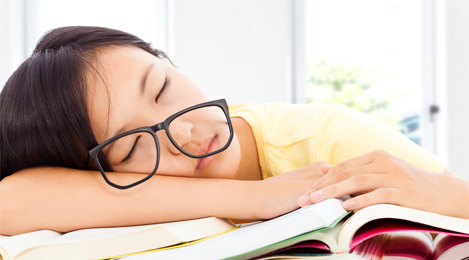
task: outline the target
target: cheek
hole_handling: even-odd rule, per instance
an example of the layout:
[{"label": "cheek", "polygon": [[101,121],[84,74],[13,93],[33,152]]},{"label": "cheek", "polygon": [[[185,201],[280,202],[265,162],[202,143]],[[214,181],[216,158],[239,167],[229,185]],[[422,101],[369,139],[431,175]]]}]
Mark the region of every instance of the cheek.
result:
[{"label": "cheek", "polygon": [[235,134],[229,147],[223,152],[219,154],[217,160],[215,160],[213,164],[210,168],[210,172],[207,172],[208,177],[215,178],[234,179],[240,164],[241,156],[241,152],[239,143],[237,138]]},{"label": "cheek", "polygon": [[195,160],[182,154],[176,155],[166,151],[162,151],[160,158],[159,166],[155,174],[167,176],[186,177],[194,177],[194,170],[196,166],[195,164],[196,162]]}]

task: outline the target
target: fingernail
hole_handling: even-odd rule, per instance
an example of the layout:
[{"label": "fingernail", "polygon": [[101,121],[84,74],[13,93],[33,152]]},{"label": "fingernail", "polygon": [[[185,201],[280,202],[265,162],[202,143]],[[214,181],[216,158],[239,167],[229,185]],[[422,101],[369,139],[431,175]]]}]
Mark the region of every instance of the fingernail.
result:
[{"label": "fingernail", "polygon": [[306,205],[310,202],[309,196],[305,194],[301,196],[300,196],[297,202],[300,207],[302,207]]},{"label": "fingernail", "polygon": [[310,197],[311,202],[316,202],[320,200],[324,197],[324,192],[321,190],[317,191],[316,191],[311,194]]},{"label": "fingernail", "polygon": [[351,210],[355,207],[356,203],[355,200],[351,199],[346,201],[343,204],[344,209]]}]

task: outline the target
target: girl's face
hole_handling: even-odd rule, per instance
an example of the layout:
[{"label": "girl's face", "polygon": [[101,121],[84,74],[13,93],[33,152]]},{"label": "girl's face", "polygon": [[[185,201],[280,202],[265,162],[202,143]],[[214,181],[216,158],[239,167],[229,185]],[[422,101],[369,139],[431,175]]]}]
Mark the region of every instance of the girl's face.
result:
[{"label": "girl's face", "polygon": [[[88,73],[88,104],[92,128],[98,144],[121,133],[144,126],[151,126],[163,121],[169,116],[183,109],[209,100],[194,83],[178,70],[168,63],[136,47],[122,46],[115,46],[102,49],[98,55],[97,73]],[[163,130],[157,132],[160,148],[160,161],[156,174],[172,176],[219,178],[234,178],[239,166],[241,156],[239,143],[236,134],[227,150],[204,159],[193,159],[180,152],[170,141]],[[154,147],[152,138],[140,138],[136,135],[130,137],[119,145],[118,151],[123,154],[118,156],[125,158],[128,152],[133,150],[131,159],[124,162],[108,160],[115,170],[121,172],[150,173],[154,169],[155,163],[156,151],[147,147]],[[174,137],[186,147],[194,151],[207,151],[207,140],[216,135],[216,129],[206,130],[203,134],[195,135],[192,130],[197,123],[212,116],[208,113],[199,117],[186,117],[172,127],[171,132],[177,133]]]}]

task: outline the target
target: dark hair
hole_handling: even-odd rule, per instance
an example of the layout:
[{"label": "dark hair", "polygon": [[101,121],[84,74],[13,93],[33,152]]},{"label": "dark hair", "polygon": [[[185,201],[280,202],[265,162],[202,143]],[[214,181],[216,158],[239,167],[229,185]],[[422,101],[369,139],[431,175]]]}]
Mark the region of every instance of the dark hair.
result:
[{"label": "dark hair", "polygon": [[0,94],[0,139],[1,144],[0,159],[0,180],[22,169],[38,166],[59,166],[80,169],[94,169],[89,162],[88,151],[98,144],[92,131],[87,108],[86,74],[91,70],[95,55],[100,48],[108,46],[125,45],[138,47],[162,59],[170,60],[164,52],[152,48],[150,44],[131,34],[117,30],[99,27],[72,26],[54,29],[43,36],[38,43],[31,56],[23,62],[15,72],[9,78]]}]

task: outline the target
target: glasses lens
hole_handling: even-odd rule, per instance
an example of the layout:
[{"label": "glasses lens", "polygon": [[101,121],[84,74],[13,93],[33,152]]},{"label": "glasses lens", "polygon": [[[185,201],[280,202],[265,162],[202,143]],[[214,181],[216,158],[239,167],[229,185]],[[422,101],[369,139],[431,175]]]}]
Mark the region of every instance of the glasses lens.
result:
[{"label": "glasses lens", "polygon": [[188,155],[201,158],[221,151],[228,145],[232,133],[229,126],[227,117],[221,107],[215,106],[206,106],[208,107],[197,108],[179,116],[170,123],[168,128],[169,134],[178,148],[188,154]]},{"label": "glasses lens", "polygon": [[[153,135],[148,132],[139,132],[127,135],[113,141],[102,148],[101,153],[115,172],[107,172],[105,173],[108,179],[113,183],[122,186],[130,185],[145,178],[156,170],[157,164],[157,145]],[[121,173],[135,173],[137,174],[127,175]]]}]

